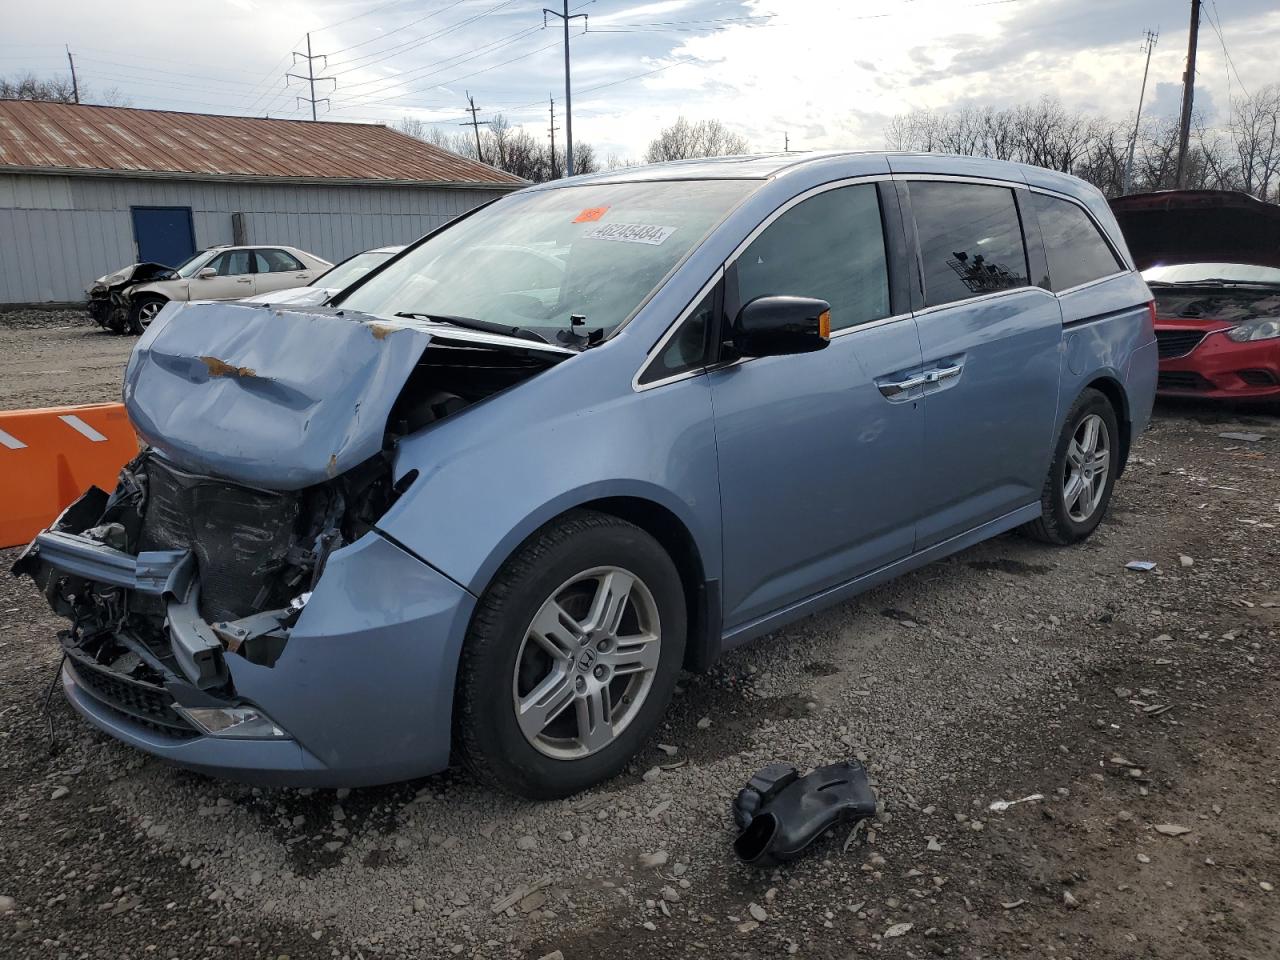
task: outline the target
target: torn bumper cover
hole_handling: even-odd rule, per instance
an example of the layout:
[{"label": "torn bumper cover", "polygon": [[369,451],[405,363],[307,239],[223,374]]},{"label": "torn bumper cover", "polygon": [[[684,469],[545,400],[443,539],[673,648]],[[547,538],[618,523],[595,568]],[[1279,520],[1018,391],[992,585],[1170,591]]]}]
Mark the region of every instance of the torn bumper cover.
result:
[{"label": "torn bumper cover", "polygon": [[[84,535],[55,528],[37,537],[14,568],[42,582],[56,604],[80,602],[92,590],[97,602],[127,589],[136,604],[151,599],[164,603],[167,646],[146,635],[138,618],[123,617],[106,637],[92,637],[79,627],[59,634],[66,658],[61,677],[68,702],[85,718],[115,738],[182,766],[230,779],[271,785],[354,786],[396,781],[435,772],[447,766],[454,668],[474,599],[467,592],[374,532],[330,554],[322,577],[303,606],[212,624],[198,613],[198,588],[190,553],[151,551],[133,557]],[[222,637],[240,630],[278,640],[271,662],[252,662]]]}]

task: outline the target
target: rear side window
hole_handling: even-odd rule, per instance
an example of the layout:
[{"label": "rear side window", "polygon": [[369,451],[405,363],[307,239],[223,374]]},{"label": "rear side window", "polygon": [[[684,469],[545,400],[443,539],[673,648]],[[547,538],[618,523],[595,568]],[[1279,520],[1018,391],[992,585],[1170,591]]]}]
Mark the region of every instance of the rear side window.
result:
[{"label": "rear side window", "polygon": [[736,262],[740,305],[763,296],[789,295],[822,299],[831,305],[831,328],[836,331],[889,316],[889,290],[885,242],[876,185],[860,184],[827,191],[809,198],[779,216],[747,248]]},{"label": "rear side window", "polygon": [[909,189],[923,268],[926,306],[937,306],[995,292],[1029,285],[1029,270],[1018,211],[1011,188],[948,182],[911,182]]},{"label": "rear side window", "polygon": [[290,254],[285,251],[277,249],[261,249],[255,251],[258,273],[301,271],[305,269],[303,264]]},{"label": "rear side window", "polygon": [[1114,274],[1123,269],[1112,249],[1089,216],[1076,204],[1042,194],[1031,193],[1031,204],[1037,215],[1048,261],[1052,291],[1057,292]]}]

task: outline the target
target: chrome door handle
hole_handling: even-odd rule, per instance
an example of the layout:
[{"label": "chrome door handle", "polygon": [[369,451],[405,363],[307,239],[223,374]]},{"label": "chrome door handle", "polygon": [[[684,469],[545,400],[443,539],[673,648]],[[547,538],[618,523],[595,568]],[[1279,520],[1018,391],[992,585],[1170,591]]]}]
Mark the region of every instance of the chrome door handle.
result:
[{"label": "chrome door handle", "polygon": [[941,381],[959,376],[963,368],[959,365],[946,368],[936,368],[927,372],[923,375],[926,383],[937,383]]},{"label": "chrome door handle", "polygon": [[236,283],[252,283],[251,278],[243,278],[241,279],[237,279]]},{"label": "chrome door handle", "polygon": [[885,397],[895,397],[900,394],[924,385],[929,382],[927,374],[920,374],[901,381],[879,383],[878,388]]}]

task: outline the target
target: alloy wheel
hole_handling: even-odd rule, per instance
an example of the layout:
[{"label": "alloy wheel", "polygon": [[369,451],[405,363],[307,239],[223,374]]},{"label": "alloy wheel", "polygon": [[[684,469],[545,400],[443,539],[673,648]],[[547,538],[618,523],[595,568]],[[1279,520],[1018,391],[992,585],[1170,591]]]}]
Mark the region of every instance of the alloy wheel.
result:
[{"label": "alloy wheel", "polygon": [[163,308],[164,304],[158,301],[151,300],[142,304],[139,308],[138,314],[139,320],[143,327],[146,328],[159,312]]},{"label": "alloy wheel", "polygon": [[1070,518],[1079,524],[1087,521],[1097,509],[1105,492],[1110,463],[1110,437],[1106,422],[1098,414],[1089,414],[1078,424],[1067,449],[1067,464],[1063,484],[1064,505]]},{"label": "alloy wheel", "polygon": [[661,651],[661,626],[656,602],[645,582],[621,567],[605,566],[584,571],[566,581],[545,600],[527,629],[516,658],[512,689],[514,709],[521,732],[536,750],[555,759],[577,759],[595,754],[613,742],[636,716],[651,690]]}]

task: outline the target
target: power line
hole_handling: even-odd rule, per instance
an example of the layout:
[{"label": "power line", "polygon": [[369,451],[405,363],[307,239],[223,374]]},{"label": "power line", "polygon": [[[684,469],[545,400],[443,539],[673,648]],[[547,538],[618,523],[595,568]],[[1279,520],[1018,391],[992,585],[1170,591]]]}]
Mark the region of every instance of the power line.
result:
[{"label": "power line", "polygon": [[313,32],[318,33],[332,28],[370,15],[392,6],[397,5],[404,0],[390,0],[390,2],[385,3],[364,12],[350,16],[346,18],[315,29]]},{"label": "power line", "polygon": [[380,35],[332,51],[333,56],[372,43],[385,39],[426,20],[433,18],[467,1],[465,0],[453,0],[455,1],[438,10],[434,11],[400,26],[389,30]]},{"label": "power line", "polygon": [[[408,50],[417,48],[431,41],[454,32],[463,27],[480,20],[515,2],[515,0],[501,0],[497,4],[482,12],[442,28],[421,38],[417,38],[368,54],[335,63],[334,67],[346,67],[342,70],[334,70],[337,75],[368,67],[400,55]],[[369,61],[358,66],[350,66],[360,61]]]},{"label": "power line", "polygon": [[1227,64],[1228,96],[1230,101],[1230,74],[1234,72],[1238,83],[1245,95],[1246,99],[1252,99],[1229,53],[1221,27],[1221,14],[1217,7],[1216,0],[1210,0],[1213,8],[1213,14],[1209,16],[1206,10],[1206,18],[1219,40]]}]

